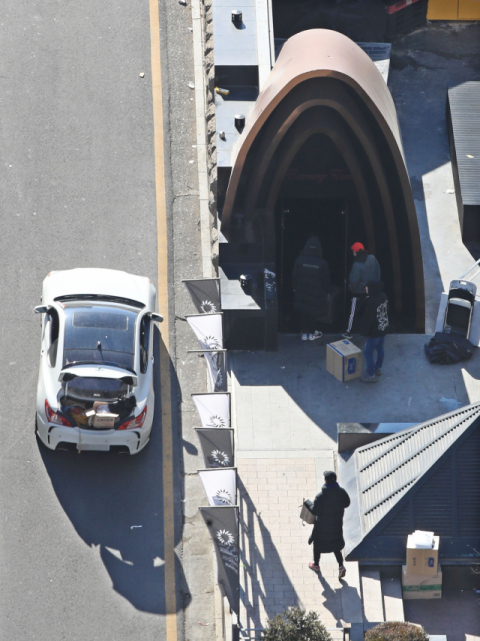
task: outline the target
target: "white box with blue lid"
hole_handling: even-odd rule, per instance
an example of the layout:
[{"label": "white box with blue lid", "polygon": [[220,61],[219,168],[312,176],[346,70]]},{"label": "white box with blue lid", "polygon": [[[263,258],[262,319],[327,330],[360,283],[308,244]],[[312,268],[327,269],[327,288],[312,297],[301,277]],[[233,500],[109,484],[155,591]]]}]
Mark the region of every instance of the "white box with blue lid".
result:
[{"label": "white box with blue lid", "polygon": [[362,352],[360,349],[347,339],[344,339],[328,344],[326,349],[327,371],[340,381],[345,382],[361,376]]}]

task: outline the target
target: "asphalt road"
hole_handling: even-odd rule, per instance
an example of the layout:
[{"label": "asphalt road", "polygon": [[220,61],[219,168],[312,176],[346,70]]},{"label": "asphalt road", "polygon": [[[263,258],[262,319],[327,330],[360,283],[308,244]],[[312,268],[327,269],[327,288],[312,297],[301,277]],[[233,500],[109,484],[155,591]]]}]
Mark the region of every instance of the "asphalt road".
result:
[{"label": "asphalt road", "polygon": [[[4,0],[0,22],[0,254],[2,315],[0,353],[1,388],[0,515],[1,561],[0,638],[7,640],[111,640],[165,638],[162,511],[161,432],[157,417],[149,447],[136,457],[50,452],[38,444],[33,431],[40,345],[39,317],[31,312],[40,299],[42,280],[49,271],[86,266],[119,269],[157,279],[157,256],[149,5],[148,0],[84,0],[76,2]],[[175,259],[191,269],[178,277],[195,275],[198,259],[195,243],[186,244],[185,234],[197,225],[196,192],[196,166],[187,160],[194,157],[195,124],[191,91],[187,84],[193,75],[189,8],[161,1],[160,6],[168,195],[171,241],[174,235],[173,211],[178,218],[180,246]],[[179,610],[190,601],[180,566],[178,570]],[[176,543],[181,539],[180,520],[176,528]],[[180,468],[178,446],[176,442],[177,474]],[[179,639],[182,635],[182,619],[179,611]],[[181,479],[175,479],[180,497]],[[172,302],[174,286],[171,273]]]}]

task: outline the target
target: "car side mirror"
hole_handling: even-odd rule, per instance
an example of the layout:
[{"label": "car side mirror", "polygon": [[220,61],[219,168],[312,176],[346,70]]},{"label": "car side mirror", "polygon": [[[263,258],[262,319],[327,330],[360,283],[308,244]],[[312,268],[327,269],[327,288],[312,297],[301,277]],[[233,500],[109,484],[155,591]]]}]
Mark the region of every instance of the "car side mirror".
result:
[{"label": "car side mirror", "polygon": [[160,323],[163,322],[164,318],[163,316],[157,313],[150,313],[150,317],[152,321],[155,321]]},{"label": "car side mirror", "polygon": [[48,307],[46,306],[42,306],[36,306],[33,311],[34,311],[35,314],[39,314],[48,313]]}]

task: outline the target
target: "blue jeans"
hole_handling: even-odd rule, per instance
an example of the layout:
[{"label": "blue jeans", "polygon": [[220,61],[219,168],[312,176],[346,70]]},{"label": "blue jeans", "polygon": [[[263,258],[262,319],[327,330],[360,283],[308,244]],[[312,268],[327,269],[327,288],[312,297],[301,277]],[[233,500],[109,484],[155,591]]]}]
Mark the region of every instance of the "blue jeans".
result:
[{"label": "blue jeans", "polygon": [[[370,377],[374,376],[376,370],[381,369],[384,358],[384,336],[376,338],[367,338],[364,349],[364,353],[368,374]],[[374,359],[374,353],[375,349],[377,353],[377,359],[375,363]]]}]

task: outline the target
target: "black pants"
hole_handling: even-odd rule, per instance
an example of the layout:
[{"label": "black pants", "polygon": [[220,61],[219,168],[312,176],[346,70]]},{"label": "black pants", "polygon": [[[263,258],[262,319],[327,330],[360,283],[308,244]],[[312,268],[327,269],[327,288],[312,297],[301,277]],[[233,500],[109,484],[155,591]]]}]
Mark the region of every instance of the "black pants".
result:
[{"label": "black pants", "polygon": [[309,334],[315,332],[316,326],[316,315],[304,312],[301,312],[301,318],[300,316],[301,326],[301,332]]},{"label": "black pants", "polygon": [[[313,546],[314,558],[314,563],[317,567],[319,564],[321,554],[316,545],[314,540]],[[339,565],[339,567],[343,566],[343,557],[341,552],[339,551],[334,551],[334,554],[337,561]]]}]

